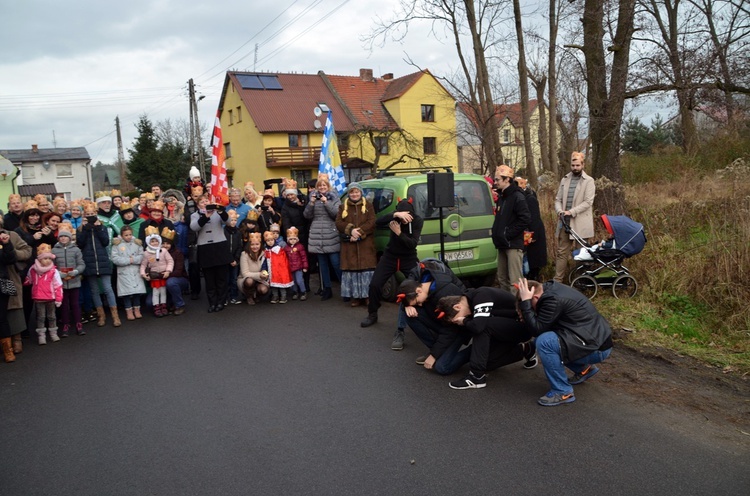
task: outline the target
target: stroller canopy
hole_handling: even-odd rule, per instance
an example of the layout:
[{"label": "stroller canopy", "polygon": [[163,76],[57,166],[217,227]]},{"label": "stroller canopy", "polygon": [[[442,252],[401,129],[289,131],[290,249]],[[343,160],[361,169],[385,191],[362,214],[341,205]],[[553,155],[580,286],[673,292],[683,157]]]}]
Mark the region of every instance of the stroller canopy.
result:
[{"label": "stroller canopy", "polygon": [[601,215],[602,221],[610,234],[614,236],[617,249],[624,253],[626,257],[630,257],[641,252],[645,246],[646,238],[643,225],[634,221],[626,216],[610,216],[606,215]]}]

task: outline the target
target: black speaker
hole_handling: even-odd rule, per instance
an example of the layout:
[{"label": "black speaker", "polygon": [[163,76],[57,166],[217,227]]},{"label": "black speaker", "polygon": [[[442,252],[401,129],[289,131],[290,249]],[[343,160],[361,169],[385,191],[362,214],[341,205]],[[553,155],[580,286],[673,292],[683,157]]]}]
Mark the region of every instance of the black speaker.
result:
[{"label": "black speaker", "polygon": [[428,206],[432,208],[447,207],[454,207],[454,175],[451,171],[446,173],[427,173],[428,201]]}]

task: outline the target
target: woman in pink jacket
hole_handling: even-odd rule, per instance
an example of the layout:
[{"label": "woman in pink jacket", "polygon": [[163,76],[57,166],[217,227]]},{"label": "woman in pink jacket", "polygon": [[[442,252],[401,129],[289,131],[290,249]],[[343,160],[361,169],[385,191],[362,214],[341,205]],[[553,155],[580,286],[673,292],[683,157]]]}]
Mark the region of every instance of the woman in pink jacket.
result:
[{"label": "woman in pink jacket", "polygon": [[32,299],[36,308],[37,318],[36,333],[37,331],[39,345],[46,345],[46,332],[49,331],[50,339],[54,342],[59,341],[55,308],[62,306],[63,294],[62,281],[58,271],[53,262],[56,256],[52,253],[50,244],[42,243],[37,248],[37,259],[31,267],[28,273],[24,284],[32,286]]}]

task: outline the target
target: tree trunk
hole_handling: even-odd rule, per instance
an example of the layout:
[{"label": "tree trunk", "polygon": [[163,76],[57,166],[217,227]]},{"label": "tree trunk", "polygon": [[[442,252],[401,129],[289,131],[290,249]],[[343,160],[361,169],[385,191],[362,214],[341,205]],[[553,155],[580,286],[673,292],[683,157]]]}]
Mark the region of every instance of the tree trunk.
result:
[{"label": "tree trunk", "polygon": [[548,141],[549,145],[548,150],[549,158],[545,169],[552,171],[556,178],[560,176],[559,162],[556,150],[558,138],[557,117],[557,92],[556,45],[558,30],[558,24],[556,0],[550,0],[549,5],[549,15],[550,19],[549,24],[550,29],[549,34],[548,68],[549,96],[548,100],[549,118],[549,136]]},{"label": "tree trunk", "polygon": [[518,64],[522,117],[522,123],[524,142],[526,169],[526,175],[533,188],[537,189],[537,173],[533,153],[532,139],[530,129],[529,95],[528,84],[528,74],[527,70],[520,4],[519,0],[513,0],[516,35],[519,53]]},{"label": "tree trunk", "polygon": [[537,95],[539,118],[538,137],[540,145],[540,149],[543,171],[547,171],[551,170],[550,160],[551,152],[555,146],[550,140],[547,125],[547,119],[546,106],[544,103],[544,99],[547,77],[543,76],[537,80],[532,79]]}]

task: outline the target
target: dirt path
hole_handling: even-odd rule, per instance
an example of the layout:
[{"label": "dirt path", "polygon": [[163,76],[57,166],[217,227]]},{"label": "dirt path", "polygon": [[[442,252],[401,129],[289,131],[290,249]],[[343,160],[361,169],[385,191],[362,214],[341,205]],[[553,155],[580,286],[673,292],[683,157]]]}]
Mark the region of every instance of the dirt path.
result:
[{"label": "dirt path", "polygon": [[619,331],[614,332],[616,351],[606,363],[602,381],[614,389],[631,395],[635,400],[662,406],[690,416],[705,428],[714,429],[724,438],[750,447],[750,378],[724,373],[718,368],[709,366],[692,358],[679,355],[673,351],[661,348],[631,349],[620,339]]}]

